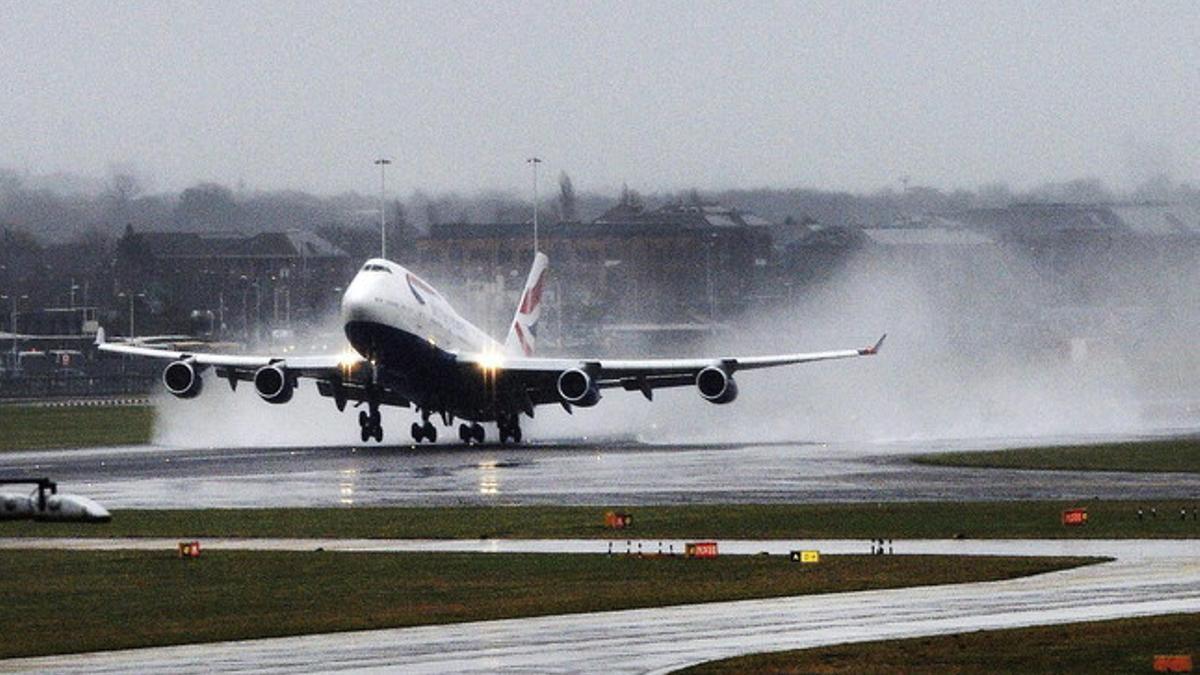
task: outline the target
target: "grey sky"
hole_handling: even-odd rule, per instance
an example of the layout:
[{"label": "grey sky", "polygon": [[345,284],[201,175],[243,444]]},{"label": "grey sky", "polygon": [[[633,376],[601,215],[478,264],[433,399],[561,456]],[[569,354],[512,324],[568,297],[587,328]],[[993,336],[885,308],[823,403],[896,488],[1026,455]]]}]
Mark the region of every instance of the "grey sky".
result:
[{"label": "grey sky", "polygon": [[864,190],[894,184],[906,173],[917,183],[954,188],[1004,180],[1017,186],[1093,175],[1123,187],[1157,172],[1200,183],[1200,2],[727,3],[359,3],[271,2],[137,3],[0,1],[0,165],[42,173],[65,170],[102,176],[112,162],[133,164],[159,189],[178,189],[199,180],[325,192],[374,189],[378,176],[370,160],[382,153],[394,158],[388,185],[396,190],[526,189],[529,180],[524,158],[537,151],[549,177],[568,170],[580,190],[609,190],[625,182],[640,189],[804,186]]}]

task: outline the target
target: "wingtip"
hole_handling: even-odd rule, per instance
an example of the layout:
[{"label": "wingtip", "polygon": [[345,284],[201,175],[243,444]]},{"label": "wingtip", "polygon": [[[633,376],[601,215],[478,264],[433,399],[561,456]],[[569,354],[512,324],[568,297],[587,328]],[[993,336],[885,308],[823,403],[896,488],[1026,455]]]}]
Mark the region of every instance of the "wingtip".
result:
[{"label": "wingtip", "polygon": [[873,346],[859,350],[860,355],[876,355],[882,346],[887,336],[885,332]]}]

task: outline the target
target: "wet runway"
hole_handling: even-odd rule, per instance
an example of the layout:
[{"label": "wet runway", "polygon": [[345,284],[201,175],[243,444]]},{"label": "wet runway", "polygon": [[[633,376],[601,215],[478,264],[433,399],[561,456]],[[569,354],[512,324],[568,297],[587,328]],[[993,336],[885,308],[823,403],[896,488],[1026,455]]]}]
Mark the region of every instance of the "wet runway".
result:
[{"label": "wet runway", "polygon": [[987,442],[945,442],[874,444],[801,443],[698,445],[656,445],[634,442],[514,447],[501,446],[229,448],[141,447],[0,454],[0,475],[45,475],[59,481],[64,491],[85,494],[112,508],[262,507],[266,506],[580,504],[680,504],[704,502],[780,502],[932,500],[1122,498],[1158,499],[1200,496],[1200,475],[986,470],[924,467],[911,463],[905,456],[921,452],[987,448],[1022,443],[1019,439]]},{"label": "wet runway", "polygon": [[[1007,581],[746,601],[400,629],[382,630],[3,661],[0,670],[43,670],[92,673],[161,670],[196,672],[248,670],[274,672],[326,670],[429,672],[661,672],[707,660],[748,653],[863,641],[1168,613],[1200,611],[1200,542],[1194,541],[970,541],[912,542],[912,553],[1098,555],[1118,556],[1115,562]],[[515,543],[541,551],[595,545],[599,542]],[[862,546],[854,542],[804,542],[834,553],[838,546]],[[748,542],[755,548],[778,550],[795,542]],[[474,542],[503,549],[505,542]]]}]

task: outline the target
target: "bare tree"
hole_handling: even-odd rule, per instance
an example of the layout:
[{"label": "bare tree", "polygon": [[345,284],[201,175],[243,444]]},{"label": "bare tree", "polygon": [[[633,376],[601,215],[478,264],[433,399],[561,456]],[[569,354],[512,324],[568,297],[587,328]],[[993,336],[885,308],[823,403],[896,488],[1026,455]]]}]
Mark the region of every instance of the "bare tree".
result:
[{"label": "bare tree", "polygon": [[637,209],[643,208],[643,199],[640,193],[635,190],[631,190],[627,184],[623,183],[619,201],[620,205]]},{"label": "bare tree", "polygon": [[560,173],[558,181],[560,189],[559,202],[560,219],[563,221],[572,222],[576,221],[578,217],[577,208],[578,201],[572,181],[567,173],[564,171]]},{"label": "bare tree", "polygon": [[130,219],[132,202],[142,193],[143,188],[139,179],[130,172],[115,171],[110,175],[104,195],[110,220],[115,223],[127,223]]}]

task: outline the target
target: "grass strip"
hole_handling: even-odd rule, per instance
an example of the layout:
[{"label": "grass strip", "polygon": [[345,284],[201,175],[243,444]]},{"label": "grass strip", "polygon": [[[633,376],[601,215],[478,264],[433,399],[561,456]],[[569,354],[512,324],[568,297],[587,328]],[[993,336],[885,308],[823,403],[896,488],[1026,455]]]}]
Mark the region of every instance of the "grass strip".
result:
[{"label": "grass strip", "polygon": [[726,556],[711,560],[590,555],[518,554],[271,552],[206,551],[200,559],[179,560],[174,552],[0,551],[0,625],[11,627],[0,639],[0,657],[9,657],[456,622],[921,585],[1005,579],[1087,564],[1095,559],[922,556],[826,556],[819,565],[798,565],[781,556]]},{"label": "grass strip", "polygon": [[0,407],[0,451],[91,447],[144,444],[150,441],[153,431],[155,412],[152,406],[54,407],[6,405]]},{"label": "grass strip", "polygon": [[[606,507],[545,506],[415,508],[393,507],[164,510],[117,510],[108,524],[38,523],[30,521],[0,521],[0,537],[88,536],[93,537],[171,537],[404,538],[455,539],[505,538],[673,539],[677,538],[752,539],[848,539],[1045,538],[1200,538],[1200,500],[1166,500],[1146,502],[1118,501],[908,502],[897,503],[771,504],[640,506],[621,509],[633,515],[632,527],[622,530],[607,529],[602,522]],[[1088,520],[1085,526],[1069,527],[1061,525],[1062,510],[1080,506],[1088,508]]]},{"label": "grass strip", "polygon": [[1155,655],[1185,654],[1200,660],[1200,613],[1006,630],[984,631],[944,636],[843,645],[812,649],[745,656],[707,663],[680,671],[692,675],[760,673],[854,673],[859,674],[910,673],[1143,673],[1152,672]]},{"label": "grass strip", "polygon": [[912,460],[919,464],[952,467],[1046,470],[1200,473],[1200,438],[1178,438],[1176,439],[1099,444],[1091,445],[1023,448],[991,451],[938,453],[917,456]]}]

